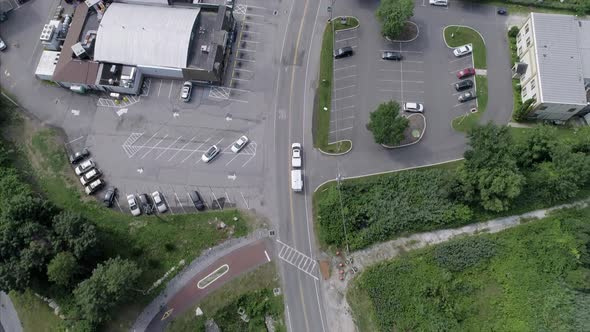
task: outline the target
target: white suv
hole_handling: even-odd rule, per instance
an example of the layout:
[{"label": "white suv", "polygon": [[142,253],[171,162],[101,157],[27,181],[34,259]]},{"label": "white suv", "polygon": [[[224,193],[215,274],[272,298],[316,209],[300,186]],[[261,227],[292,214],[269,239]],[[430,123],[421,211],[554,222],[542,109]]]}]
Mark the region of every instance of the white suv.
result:
[{"label": "white suv", "polygon": [[448,0],[429,0],[430,5],[441,6],[447,6],[448,4]]}]

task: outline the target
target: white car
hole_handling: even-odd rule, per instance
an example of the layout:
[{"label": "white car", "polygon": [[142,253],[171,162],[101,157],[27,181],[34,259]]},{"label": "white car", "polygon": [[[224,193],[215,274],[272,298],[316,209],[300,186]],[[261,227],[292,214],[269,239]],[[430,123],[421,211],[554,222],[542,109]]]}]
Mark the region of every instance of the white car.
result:
[{"label": "white car", "polygon": [[95,164],[92,159],[89,159],[79,164],[75,169],[75,171],[76,175],[80,176],[85,173],[87,172],[94,167],[95,167]]},{"label": "white car", "polygon": [[220,151],[218,147],[215,145],[213,145],[203,154],[201,160],[206,163],[210,162],[213,159],[218,155]]},{"label": "white car", "polygon": [[295,168],[300,168],[302,164],[302,157],[301,144],[299,143],[293,143],[292,146],[292,167]]},{"label": "white car", "polygon": [[0,38],[0,51],[2,51],[6,49],[7,47],[6,43]]},{"label": "white car", "polygon": [[80,181],[83,186],[85,186],[92,181],[98,178],[102,174],[100,170],[96,168],[93,168],[80,177]]},{"label": "white car", "polygon": [[241,136],[239,139],[232,144],[231,149],[232,152],[237,153],[243,149],[248,143],[249,141],[248,137],[244,136]]},{"label": "white car", "polygon": [[105,183],[102,179],[98,179],[85,186],[85,191],[87,195],[90,195],[94,193],[106,184]]},{"label": "white car", "polygon": [[181,91],[181,95],[180,98],[185,102],[189,102],[191,98],[192,86],[193,86],[192,82],[188,81],[185,81],[183,84]]},{"label": "white car", "polygon": [[447,6],[448,4],[448,0],[429,0],[430,5],[441,6]]},{"label": "white car", "polygon": [[471,44],[467,44],[454,49],[453,52],[456,57],[460,57],[472,53],[472,51],[473,49]]},{"label": "white car", "polygon": [[129,195],[127,195],[127,199],[130,210],[133,216],[139,216],[141,213],[141,211],[135,197],[135,195],[131,194]]},{"label": "white car", "polygon": [[403,110],[407,112],[416,113],[423,113],[424,109],[423,104],[418,103],[406,102],[408,103],[403,103]]},{"label": "white car", "polygon": [[165,202],[164,201],[160,192],[158,191],[156,191],[151,194],[153,201],[159,213],[163,213],[167,211],[167,207]]}]

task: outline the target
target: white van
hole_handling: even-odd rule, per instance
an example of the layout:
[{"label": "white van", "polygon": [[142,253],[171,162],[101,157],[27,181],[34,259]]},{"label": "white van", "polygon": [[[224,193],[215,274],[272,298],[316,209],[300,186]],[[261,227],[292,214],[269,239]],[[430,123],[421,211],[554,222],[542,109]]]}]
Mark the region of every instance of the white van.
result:
[{"label": "white van", "polygon": [[301,192],[303,189],[303,179],[302,172],[300,169],[296,169],[291,171],[291,182],[292,190],[296,192]]}]

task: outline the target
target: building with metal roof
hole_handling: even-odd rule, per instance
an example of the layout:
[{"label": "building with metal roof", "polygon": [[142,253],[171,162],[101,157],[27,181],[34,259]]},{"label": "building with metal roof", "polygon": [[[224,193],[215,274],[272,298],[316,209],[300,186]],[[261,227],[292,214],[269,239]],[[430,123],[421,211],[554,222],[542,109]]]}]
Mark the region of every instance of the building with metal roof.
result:
[{"label": "building with metal roof", "polygon": [[526,72],[514,73],[519,77],[522,89],[521,94],[522,100],[535,99],[529,117],[538,119],[558,121],[565,121],[575,115],[582,115],[590,110],[587,92],[590,87],[590,21],[580,19],[571,15],[531,13],[517,35],[517,52],[520,62],[519,66],[522,70],[522,64],[526,64]]}]

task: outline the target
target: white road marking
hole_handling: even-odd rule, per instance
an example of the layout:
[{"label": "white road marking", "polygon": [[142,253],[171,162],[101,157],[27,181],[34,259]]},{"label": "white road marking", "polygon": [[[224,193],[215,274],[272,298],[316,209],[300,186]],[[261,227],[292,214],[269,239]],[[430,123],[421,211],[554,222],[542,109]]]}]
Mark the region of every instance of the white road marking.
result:
[{"label": "white road marking", "polygon": [[202,143],[197,148],[198,149],[193,150],[186,158],[181,161],[181,163],[183,163],[189,158],[196,152],[198,151],[200,147],[201,147],[211,139],[211,137],[208,137],[210,138],[206,138],[208,139]]},{"label": "white road marking", "polygon": [[193,138],[186,143],[179,149],[178,149],[176,153],[169,158],[168,161],[171,161],[176,155],[182,151],[184,151],[184,148],[193,141],[196,137],[195,135]]},{"label": "white road marking", "polygon": [[249,205],[245,198],[243,194],[244,193],[240,191],[241,196],[245,204],[247,209],[249,209]]},{"label": "white road marking", "polygon": [[333,101],[344,100],[342,99],[352,98],[356,96],[355,94],[352,95],[344,97],[337,98],[333,99]]},{"label": "white road marking", "polygon": [[341,70],[349,68],[356,67],[356,65],[351,65],[347,66],[337,68],[334,68],[334,72],[335,71]]},{"label": "white road marking", "polygon": [[149,138],[147,142],[144,143],[144,145],[140,146],[138,150],[135,151],[133,155],[134,155],[139,152],[142,148],[147,146],[147,144],[159,133],[157,132],[153,134],[152,137]]},{"label": "white road marking", "polygon": [[354,128],[352,127],[346,127],[348,128],[337,129],[329,132],[330,134],[333,133],[343,131],[350,130]]},{"label": "white road marking", "polygon": [[161,79],[160,78],[160,82],[157,95],[159,98],[161,90],[163,84],[163,80]]},{"label": "white road marking", "polygon": [[342,90],[345,89],[349,88],[356,87],[356,85],[349,85],[351,86],[347,86],[339,88],[335,88],[334,91]]},{"label": "white road marking", "polygon": [[179,140],[181,140],[179,139],[183,137],[181,136],[179,136],[176,140],[171,143],[167,148],[163,149],[163,151],[155,158],[156,160],[160,158],[163,154],[169,150],[172,146],[173,145]]},{"label": "white road marking", "polygon": [[254,71],[242,69],[236,68],[233,69],[234,71],[243,72],[253,73]]},{"label": "white road marking", "polygon": [[141,158],[142,159],[144,159],[152,150],[153,152],[153,149],[157,148],[160,143],[169,136],[167,135],[164,136],[164,137],[148,150]]},{"label": "white road marking", "polygon": [[271,260],[266,250],[264,250],[265,255],[269,263]]},{"label": "white road marking", "polygon": [[342,80],[344,79],[356,77],[358,75],[350,75],[346,76],[333,79],[336,81],[338,80]]},{"label": "white road marking", "polygon": [[348,117],[343,118],[329,121],[332,122],[330,123],[334,122],[347,120],[356,118],[354,116],[350,116]]},{"label": "white road marking", "polygon": [[256,53],[256,50],[252,50],[243,48],[238,48],[237,51],[240,52],[249,52]]},{"label": "white road marking", "polygon": [[168,97],[169,100],[171,97],[171,93],[174,85],[174,81],[171,81],[169,92]]},{"label": "white road marking", "polygon": [[176,192],[174,192],[174,194],[176,198],[184,213],[186,213],[186,211],[183,206]]},{"label": "white road marking", "polygon": [[83,138],[87,136],[81,136],[68,142],[65,144],[70,144]]},{"label": "white road marking", "polygon": [[334,42],[340,42],[350,40],[358,38],[355,36],[353,37],[345,38],[343,39],[337,40]]}]

